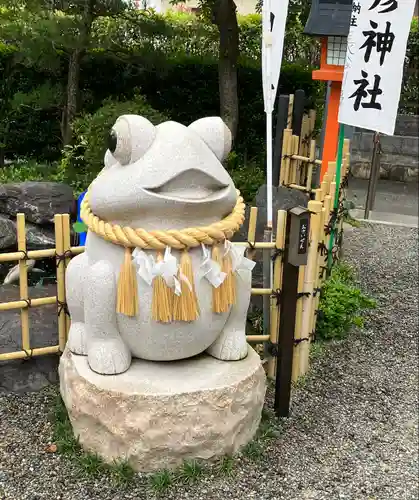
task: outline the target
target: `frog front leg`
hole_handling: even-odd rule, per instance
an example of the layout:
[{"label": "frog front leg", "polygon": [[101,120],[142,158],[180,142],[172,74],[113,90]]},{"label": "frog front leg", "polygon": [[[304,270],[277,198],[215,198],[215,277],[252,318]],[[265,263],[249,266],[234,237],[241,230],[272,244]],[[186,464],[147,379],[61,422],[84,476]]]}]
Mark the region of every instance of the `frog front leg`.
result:
[{"label": "frog front leg", "polygon": [[84,289],[85,303],[85,314],[86,330],[88,334],[87,352],[89,367],[97,373],[110,375],[122,373],[130,367],[131,361],[131,353],[123,341],[118,331],[116,311],[116,302],[117,286],[113,268],[109,262],[103,260],[96,263],[89,269]]},{"label": "frog front leg", "polygon": [[252,277],[251,271],[244,269],[240,269],[236,275],[236,303],[231,309],[230,314],[224,327],[220,335],[217,339],[207,350],[210,355],[221,360],[231,361],[243,359],[247,356],[248,351],[248,347],[245,330],[246,326],[247,314],[250,302]]},{"label": "frog front leg", "polygon": [[85,325],[84,302],[84,281],[88,272],[88,260],[85,252],[71,259],[66,272],[66,297],[71,319],[71,323],[68,341],[68,347],[72,353],[80,355],[87,355],[87,338]]}]

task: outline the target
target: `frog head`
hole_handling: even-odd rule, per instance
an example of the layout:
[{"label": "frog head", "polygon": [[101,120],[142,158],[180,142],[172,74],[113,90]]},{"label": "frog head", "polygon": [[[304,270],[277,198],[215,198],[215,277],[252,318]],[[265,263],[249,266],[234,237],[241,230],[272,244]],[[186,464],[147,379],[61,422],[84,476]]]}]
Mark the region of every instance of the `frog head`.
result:
[{"label": "frog head", "polygon": [[110,133],[108,150],[105,155],[105,167],[90,187],[90,205],[93,213],[103,220],[127,226],[143,228],[147,230],[164,230],[207,225],[220,220],[231,212],[235,204],[237,196],[234,183],[222,164],[231,148],[231,133],[220,117],[211,117],[200,119],[187,126],[171,121],[155,126],[145,118],[137,115],[122,115],[115,123]]}]

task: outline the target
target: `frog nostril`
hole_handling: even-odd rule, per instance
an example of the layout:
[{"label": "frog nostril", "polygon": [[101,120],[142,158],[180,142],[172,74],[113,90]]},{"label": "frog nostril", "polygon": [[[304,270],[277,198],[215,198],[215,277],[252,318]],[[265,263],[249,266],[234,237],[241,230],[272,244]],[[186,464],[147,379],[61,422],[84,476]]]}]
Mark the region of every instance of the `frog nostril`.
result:
[{"label": "frog nostril", "polygon": [[116,132],[112,129],[109,134],[108,139],[108,147],[109,151],[113,154],[115,152],[117,145],[117,136]]}]

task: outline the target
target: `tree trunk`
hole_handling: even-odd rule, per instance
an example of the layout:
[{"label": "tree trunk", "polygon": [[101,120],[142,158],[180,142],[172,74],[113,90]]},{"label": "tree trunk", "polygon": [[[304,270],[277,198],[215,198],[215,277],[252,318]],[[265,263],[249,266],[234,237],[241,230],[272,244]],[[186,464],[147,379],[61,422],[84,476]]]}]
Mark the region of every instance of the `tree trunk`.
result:
[{"label": "tree trunk", "polygon": [[94,8],[96,0],[86,0],[84,11],[82,15],[80,30],[79,44],[70,55],[69,62],[67,84],[66,103],[63,110],[61,125],[61,130],[63,146],[67,146],[71,143],[72,135],[72,131],[71,126],[76,116],[78,111],[80,72],[81,62],[88,45],[92,26],[94,19]]},{"label": "tree trunk", "polygon": [[232,133],[233,139],[236,137],[239,117],[238,93],[237,72],[237,65],[239,53],[239,31],[236,12],[236,5],[234,0],[217,0],[214,5],[213,10],[213,22],[217,25],[220,37],[219,48],[219,82],[220,104],[220,114]]},{"label": "tree trunk", "polygon": [[0,168],[3,168],[5,165],[5,151],[3,146],[0,146]]},{"label": "tree trunk", "polygon": [[72,136],[71,124],[77,114],[78,108],[78,97],[80,73],[80,65],[83,53],[81,49],[77,48],[71,53],[69,61],[68,71],[66,104],[63,110],[61,128],[63,146],[70,144]]}]

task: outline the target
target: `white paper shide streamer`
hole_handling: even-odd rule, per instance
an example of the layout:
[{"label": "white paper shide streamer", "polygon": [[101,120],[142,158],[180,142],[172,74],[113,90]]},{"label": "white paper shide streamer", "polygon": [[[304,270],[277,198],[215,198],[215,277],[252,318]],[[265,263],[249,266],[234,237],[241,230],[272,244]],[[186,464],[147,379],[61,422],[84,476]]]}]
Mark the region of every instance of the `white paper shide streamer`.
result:
[{"label": "white paper shide streamer", "polygon": [[183,274],[179,272],[179,265],[176,257],[171,254],[171,249],[167,247],[162,261],[156,261],[152,255],[147,255],[144,251],[137,248],[132,252],[133,260],[138,268],[138,275],[151,287],[153,280],[158,276],[162,276],[168,287],[172,288],[177,296],[181,296],[181,285],[179,280],[185,281],[185,282],[191,290],[192,287],[187,278]]},{"label": "white paper shide streamer", "polygon": [[203,261],[200,266],[203,277],[207,279],[214,288],[218,288],[224,281],[226,277],[226,273],[222,272],[219,264],[212,259],[209,249],[203,244],[201,245],[203,256]]},{"label": "white paper shide streamer", "polygon": [[[150,287],[157,276],[161,276],[164,280],[168,287],[172,288],[177,296],[181,296],[181,285],[180,281],[184,281],[192,291],[192,286],[187,277],[182,274],[179,268],[178,260],[173,256],[169,247],[165,249],[164,259],[157,262],[153,255],[148,254],[144,251],[137,248],[133,251],[132,256],[134,262],[138,270],[138,275]],[[207,280],[214,288],[218,288],[225,281],[227,274],[221,270],[220,265],[212,259],[210,250],[203,244],[201,246],[203,259],[200,266],[201,276]],[[232,263],[232,272],[243,270],[247,270],[252,271],[256,263],[244,256],[246,248],[237,246],[226,240],[224,255],[230,254]]]},{"label": "white paper shide streamer", "polygon": [[246,250],[245,246],[240,247],[233,245],[230,241],[226,240],[225,245],[225,255],[230,254],[232,261],[232,271],[233,273],[240,270],[245,270],[252,271],[257,263],[245,257],[244,254]]}]

